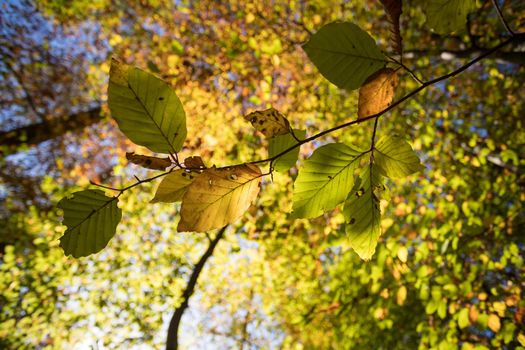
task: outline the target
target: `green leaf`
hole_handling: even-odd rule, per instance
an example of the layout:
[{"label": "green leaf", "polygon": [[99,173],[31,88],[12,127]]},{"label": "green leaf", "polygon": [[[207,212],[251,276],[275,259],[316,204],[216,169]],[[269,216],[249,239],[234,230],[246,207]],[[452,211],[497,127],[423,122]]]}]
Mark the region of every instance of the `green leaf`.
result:
[{"label": "green leaf", "polygon": [[424,167],[410,145],[406,141],[399,137],[395,136],[384,136],[376,143],[374,153],[374,159],[382,175],[392,178],[401,178],[424,169]]},{"label": "green leaf", "polygon": [[294,184],[293,203],[293,211],[292,216],[296,218],[307,218],[316,217],[322,214],[326,211],[334,208],[339,204],[344,201],[348,193],[352,188],[354,184],[354,171],[358,165],[361,152],[341,143],[333,143],[322,146],[316,149],[310,158],[306,160],[302,168],[300,168],[298,176]]},{"label": "green leaf", "polygon": [[373,38],[366,32],[353,23],[345,22],[341,23],[331,23],[326,25],[313,35],[303,48],[312,62],[316,65],[322,75],[334,84],[341,88],[352,90],[359,88],[368,77],[378,70],[384,67],[387,61],[377,46]]},{"label": "green leaf", "polygon": [[459,329],[463,329],[469,326],[470,325],[469,314],[469,310],[468,308],[464,308],[460,310],[458,314],[458,326],[461,328]]},{"label": "green leaf", "polygon": [[[269,149],[268,151],[269,157],[273,157],[289,148],[297,143],[297,141],[290,132],[284,135],[280,135],[273,137],[269,139]],[[286,153],[278,158],[273,162],[273,166],[274,170],[282,172],[286,171],[295,165],[297,161],[300,147],[297,147],[292,150]],[[306,135],[306,130],[294,130],[294,135],[300,140],[304,139]]]},{"label": "green leaf", "polygon": [[108,103],[113,117],[117,122],[120,129],[130,140],[139,145],[144,146],[157,153],[174,153],[180,150],[186,137],[186,122],[185,113],[180,100],[168,84],[155,76],[138,68],[126,65],[113,58],[111,66],[108,94]]},{"label": "green leaf", "polygon": [[158,187],[154,197],[149,203],[157,203],[159,202],[170,203],[182,201],[182,199],[188,187],[195,179],[200,173],[194,172],[188,172],[183,169],[179,169],[172,172],[164,177]]},{"label": "green leaf", "polygon": [[352,190],[345,201],[343,213],[346,220],[346,231],[350,245],[362,259],[368,260],[373,256],[380,234],[380,220],[381,218],[379,192],[385,189],[377,166],[374,164],[365,167],[362,171]]},{"label": "green leaf", "polygon": [[89,255],[98,252],[104,248],[115,234],[116,228],[123,214],[117,205],[118,199],[114,197],[107,197],[101,190],[85,190],[73,193],[71,197],[64,198],[58,203],[58,207],[64,210],[64,219],[62,223],[68,227],[64,234],[60,239],[60,245],[63,249],[66,255],[71,255],[76,258]]},{"label": "green leaf", "polygon": [[464,31],[466,28],[466,21],[468,13],[476,9],[476,0],[428,0],[423,2],[423,9],[427,18],[427,25],[436,32],[440,34],[447,34],[458,31]]}]

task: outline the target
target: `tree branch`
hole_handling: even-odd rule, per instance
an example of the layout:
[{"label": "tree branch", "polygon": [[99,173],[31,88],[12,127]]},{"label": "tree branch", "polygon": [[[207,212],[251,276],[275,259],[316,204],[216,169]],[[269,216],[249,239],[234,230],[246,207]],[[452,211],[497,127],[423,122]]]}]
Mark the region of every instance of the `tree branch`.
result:
[{"label": "tree branch", "polygon": [[512,36],[515,34],[513,30],[511,29],[509,25],[505,19],[499,6],[497,2],[497,0],[492,0],[492,2],[495,8],[499,18],[505,28],[508,33]]},{"label": "tree branch", "polygon": [[166,350],[178,350],[178,331],[182,317],[189,304],[189,298],[193,295],[198,278],[207,260],[211,257],[216,246],[223,236],[227,226],[226,226],[219,230],[214,239],[210,243],[208,247],[194,268],[187,285],[182,295],[183,300],[180,306],[176,308],[169,325],[166,346]]},{"label": "tree branch", "polygon": [[13,130],[0,132],[0,144],[6,146],[4,155],[16,153],[18,148],[24,145],[31,146],[35,146],[44,141],[52,139],[61,136],[67,132],[72,131],[77,131],[100,121],[100,116],[101,108],[98,106],[89,110],[55,118],[51,120],[18,128]]},{"label": "tree branch", "polygon": [[496,52],[502,48],[517,40],[522,40],[525,38],[525,34],[514,34],[516,35],[487,50],[478,56],[457,69],[449,73],[428,81],[410,92],[380,112],[360,119],[356,119],[322,131],[301,141],[272,157],[265,159],[250,162],[250,164],[259,164],[273,161],[294,149],[302,145],[310,142],[328,134],[355,124],[359,124],[375,118],[379,118],[388,112],[427,88],[440,82],[458,75],[480,61]]}]

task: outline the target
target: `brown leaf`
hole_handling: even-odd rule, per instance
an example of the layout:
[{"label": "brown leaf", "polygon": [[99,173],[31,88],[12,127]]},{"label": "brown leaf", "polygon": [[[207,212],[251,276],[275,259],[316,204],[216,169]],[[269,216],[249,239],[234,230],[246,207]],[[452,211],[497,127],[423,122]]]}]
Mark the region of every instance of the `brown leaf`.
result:
[{"label": "brown leaf", "polygon": [[390,105],[395,94],[395,89],[398,84],[398,77],[396,71],[390,68],[382,68],[368,78],[359,90],[358,119],[360,119],[380,112]]},{"label": "brown leaf", "polygon": [[273,108],[269,108],[269,109],[261,111],[256,111],[249,114],[244,117],[247,121],[251,122],[255,129],[261,132],[268,138],[274,137],[274,136],[287,134],[290,130],[290,126],[289,122],[283,114]]},{"label": "brown leaf", "polygon": [[200,156],[193,156],[189,157],[184,160],[184,164],[187,168],[192,169],[202,169],[206,168],[202,159]]},{"label": "brown leaf", "polygon": [[127,160],[134,164],[141,166],[148,169],[157,170],[164,170],[172,164],[171,160],[168,158],[162,158],[151,156],[147,156],[138,154],[134,154],[134,152],[126,152],[126,156]]},{"label": "brown leaf", "polygon": [[397,54],[402,55],[402,37],[400,31],[400,16],[402,13],[402,0],[380,0],[383,5],[388,16],[389,21],[391,25],[391,29],[390,30],[392,34],[393,48]]},{"label": "brown leaf", "polygon": [[261,175],[261,170],[256,166],[249,163],[232,167],[217,169],[216,167],[204,169],[188,188],[183,197],[181,211],[181,217],[178,227],[178,232],[189,231],[206,231],[224,226],[237,220],[250,206],[258,194]]}]

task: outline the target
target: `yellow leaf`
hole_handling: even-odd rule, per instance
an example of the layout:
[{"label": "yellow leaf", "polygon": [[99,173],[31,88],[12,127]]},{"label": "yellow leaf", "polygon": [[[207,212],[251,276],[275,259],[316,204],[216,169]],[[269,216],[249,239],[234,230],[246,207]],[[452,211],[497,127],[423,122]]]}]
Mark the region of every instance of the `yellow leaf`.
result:
[{"label": "yellow leaf", "polygon": [[520,333],[517,338],[519,343],[523,346],[525,346],[525,335],[522,333]]},{"label": "yellow leaf", "polygon": [[396,71],[390,68],[382,68],[367,78],[367,79],[361,87],[359,91],[358,114],[358,119],[379,113],[380,112],[390,105],[395,94],[395,89],[397,86],[399,81]]},{"label": "yellow leaf", "polygon": [[195,172],[189,172],[182,169],[178,169],[165,176],[159,185],[156,192],[154,198],[149,202],[156,203],[160,202],[169,203],[181,201],[188,187],[195,179],[199,174]]},{"label": "yellow leaf", "polygon": [[290,126],[289,122],[283,114],[273,108],[269,108],[269,109],[261,111],[256,111],[249,114],[243,117],[252,124],[254,128],[264,134],[268,138],[274,137],[274,136],[287,134],[290,130]]},{"label": "yellow leaf", "polygon": [[220,169],[214,168],[204,169],[188,188],[182,199],[181,217],[178,227],[178,232],[189,231],[205,231],[222,227],[237,220],[250,206],[258,194],[261,175],[261,171],[256,165],[244,164],[238,166]]},{"label": "yellow leaf", "polygon": [[407,295],[407,289],[405,286],[401,286],[398,290],[396,298],[398,300],[396,300],[398,305],[403,305],[406,299]]},{"label": "yellow leaf", "polygon": [[403,246],[398,249],[397,254],[398,258],[404,263],[406,263],[408,258],[408,251],[406,247]]},{"label": "yellow leaf", "polygon": [[168,157],[162,158],[152,156],[148,156],[137,154],[132,153],[134,152],[127,152],[126,155],[127,160],[132,163],[143,167],[148,169],[157,170],[164,170],[169,167],[172,163]]},{"label": "yellow leaf", "polygon": [[488,327],[493,331],[496,333],[500,330],[501,326],[500,319],[496,314],[491,314],[488,318]]}]

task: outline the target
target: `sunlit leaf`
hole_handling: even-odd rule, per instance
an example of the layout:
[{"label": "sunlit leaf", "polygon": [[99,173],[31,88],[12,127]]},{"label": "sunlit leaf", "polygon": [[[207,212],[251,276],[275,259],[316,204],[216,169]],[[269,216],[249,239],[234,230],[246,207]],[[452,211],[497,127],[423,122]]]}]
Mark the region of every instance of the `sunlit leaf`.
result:
[{"label": "sunlit leaf", "polygon": [[468,308],[464,308],[460,310],[458,314],[458,326],[461,328],[459,329],[463,329],[469,326],[470,325],[469,314],[469,310]]},{"label": "sunlit leaf", "polygon": [[489,315],[487,324],[490,329],[494,332],[496,333],[500,330],[501,326],[501,322],[499,317],[495,314],[490,314],[492,315]]},{"label": "sunlit leaf", "polygon": [[118,199],[114,197],[107,197],[101,190],[86,190],[73,193],[70,197],[63,198],[58,204],[58,207],[64,210],[64,218],[62,223],[68,227],[64,234],[60,239],[60,245],[63,249],[66,255],[71,255],[77,258],[99,252],[105,247],[114,235],[122,214],[117,205]]},{"label": "sunlit leaf", "polygon": [[344,201],[354,184],[354,171],[358,165],[361,152],[341,143],[333,143],[322,146],[315,150],[311,157],[306,160],[304,164],[299,170],[298,176],[294,183],[293,204],[293,217],[298,218],[307,218],[316,217],[322,214],[326,211],[334,208],[339,204]]},{"label": "sunlit leaf", "polygon": [[259,191],[259,186],[261,179],[261,171],[256,165],[245,164],[233,167],[220,169],[214,168],[205,169],[188,188],[182,199],[181,217],[178,227],[178,231],[207,231],[216,228],[220,228],[235,221],[241,217],[255,199]]},{"label": "sunlit leaf", "polygon": [[375,251],[377,243],[381,233],[380,224],[381,216],[379,195],[384,188],[379,170],[375,165],[365,167],[361,172],[355,186],[349,194],[345,202],[343,211],[346,222],[346,232],[350,245],[362,259],[369,260],[373,255]]},{"label": "sunlit leaf", "polygon": [[148,169],[157,170],[164,170],[172,164],[171,160],[167,157],[163,158],[151,156],[147,156],[138,154],[134,154],[133,152],[126,152],[126,159],[132,163],[143,167]]},{"label": "sunlit leaf", "polygon": [[379,113],[380,112],[390,105],[395,94],[395,90],[399,82],[397,72],[390,68],[383,68],[371,75],[365,82],[359,91],[358,114],[358,119]]},{"label": "sunlit leaf", "polygon": [[446,34],[458,31],[464,31],[466,28],[466,21],[468,13],[476,9],[476,0],[428,0],[421,3],[427,18],[427,25],[439,34]]},{"label": "sunlit leaf", "polygon": [[384,136],[375,144],[374,157],[375,161],[381,173],[382,174],[390,178],[401,178],[424,169],[424,167],[410,145],[403,139],[397,136]]},{"label": "sunlit leaf", "polygon": [[348,22],[341,23],[331,23],[323,27],[316,33],[311,38],[303,47],[309,58],[316,66],[322,75],[338,87],[351,90],[359,88],[363,83],[371,74],[384,67],[387,61],[377,46],[374,40],[371,36],[356,25]]},{"label": "sunlit leaf", "polygon": [[113,117],[117,122],[120,129],[130,140],[139,145],[144,146],[157,153],[174,153],[180,150],[186,137],[186,122],[185,113],[178,97],[168,84],[155,76],[138,68],[126,65],[113,58],[111,66],[108,94],[108,103]]},{"label": "sunlit leaf", "polygon": [[188,187],[196,178],[200,174],[197,172],[190,172],[183,169],[179,169],[170,173],[164,177],[158,187],[154,197],[151,201],[151,203],[163,202],[168,203],[181,201]]},{"label": "sunlit leaf", "polygon": [[244,118],[252,124],[255,129],[259,131],[265,135],[265,137],[270,138],[278,135],[282,135],[286,134],[290,132],[290,126],[289,122],[283,114],[273,108],[269,108],[269,109],[261,111],[256,111],[248,114]]},{"label": "sunlit leaf", "polygon": [[[273,157],[277,155],[286,150],[297,143],[298,141],[293,137],[291,133],[276,136],[269,139],[269,144],[268,153],[269,157]],[[298,158],[299,152],[299,147],[297,147],[283,155],[278,158],[273,162],[273,166],[274,170],[279,171],[287,171],[296,164]],[[297,139],[301,140],[305,138],[306,134],[306,130],[294,130],[294,134]]]}]

